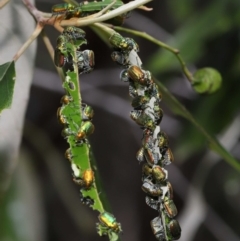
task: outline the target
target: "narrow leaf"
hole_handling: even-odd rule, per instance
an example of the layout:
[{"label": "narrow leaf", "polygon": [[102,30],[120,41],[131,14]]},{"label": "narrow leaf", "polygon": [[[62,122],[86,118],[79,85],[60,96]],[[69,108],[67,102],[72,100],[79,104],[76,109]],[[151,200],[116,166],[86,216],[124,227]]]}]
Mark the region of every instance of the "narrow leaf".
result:
[{"label": "narrow leaf", "polygon": [[15,72],[15,65],[14,61],[12,62],[8,62],[2,65],[0,65],[0,112],[4,109],[9,108],[11,107],[13,96],[13,94],[15,82],[16,73]]}]

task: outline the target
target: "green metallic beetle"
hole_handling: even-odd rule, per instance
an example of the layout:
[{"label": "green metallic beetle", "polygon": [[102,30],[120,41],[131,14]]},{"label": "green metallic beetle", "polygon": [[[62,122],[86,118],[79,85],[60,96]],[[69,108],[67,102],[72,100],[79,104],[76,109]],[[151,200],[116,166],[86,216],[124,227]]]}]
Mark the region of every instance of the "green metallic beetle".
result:
[{"label": "green metallic beetle", "polygon": [[84,171],[81,175],[76,177],[75,174],[73,180],[76,184],[77,184],[81,186],[81,187],[86,189],[90,189],[94,181],[94,172],[90,169],[88,169]]},{"label": "green metallic beetle", "polygon": [[153,219],[150,223],[153,233],[155,236],[157,240],[162,241],[166,241],[166,236],[164,228],[160,217],[157,217]]},{"label": "green metallic beetle", "polygon": [[79,141],[83,140],[84,139],[94,132],[94,125],[91,123],[93,122],[87,121],[83,123],[78,131],[76,135],[76,140]]},{"label": "green metallic beetle", "polygon": [[158,143],[158,147],[160,148],[160,152],[164,155],[167,150],[169,146],[168,138],[166,133],[162,131],[160,131],[157,137]]},{"label": "green metallic beetle", "polygon": [[69,136],[73,134],[73,133],[70,128],[67,127],[63,129],[61,133],[61,134],[64,138],[68,138]]},{"label": "green metallic beetle", "polygon": [[64,157],[65,155],[65,158],[71,162],[72,162],[73,154],[72,156],[71,148],[68,148],[65,152]]},{"label": "green metallic beetle", "polygon": [[61,98],[60,103],[64,105],[67,105],[74,100],[73,99],[72,97],[68,95],[65,95]]},{"label": "green metallic beetle", "polygon": [[171,184],[168,180],[167,184],[168,190],[167,195],[169,199],[173,199],[173,189]]},{"label": "green metallic beetle", "polygon": [[170,148],[167,148],[167,149],[165,153],[162,157],[160,161],[163,166],[171,164],[174,160],[174,157],[172,152]]},{"label": "green metallic beetle", "polygon": [[166,224],[167,229],[167,233],[168,239],[170,241],[172,240],[176,240],[180,238],[181,234],[181,228],[177,220],[173,219],[170,219],[166,217],[165,221],[167,225]]},{"label": "green metallic beetle", "polygon": [[61,53],[67,55],[67,44],[69,39],[68,38],[68,37],[62,34],[57,38],[57,43],[56,48],[60,50],[58,51],[61,51]]},{"label": "green metallic beetle", "polygon": [[82,119],[85,121],[91,121],[94,115],[94,111],[92,107],[86,104],[82,103]]},{"label": "green metallic beetle", "polygon": [[148,89],[145,94],[147,94],[151,97],[155,97],[156,99],[160,101],[162,97],[161,93],[159,91],[158,87],[156,83],[151,83],[153,84],[149,85]]},{"label": "green metallic beetle", "polygon": [[145,163],[142,167],[142,172],[144,176],[149,177],[151,174],[152,176],[152,169],[153,168],[149,167],[149,165]]},{"label": "green metallic beetle", "polygon": [[166,181],[167,175],[163,168],[162,168],[158,165],[154,165],[152,169],[152,175],[155,181],[159,183],[164,183]]},{"label": "green metallic beetle", "polygon": [[81,40],[86,41],[85,36],[86,35],[85,31],[80,28],[78,28],[74,26],[67,26],[69,27],[65,27],[62,33],[62,35],[66,36],[70,40]]},{"label": "green metallic beetle", "polygon": [[106,212],[101,213],[98,217],[99,221],[100,221],[100,225],[103,230],[102,230],[103,232],[105,227],[107,230],[106,229],[107,233],[109,231],[113,231],[117,233],[121,232],[121,228],[120,223],[118,223],[117,224],[116,219],[112,214],[105,211]]},{"label": "green metallic beetle", "polygon": [[139,162],[139,163],[145,160],[144,153],[144,149],[145,148],[141,147],[136,154],[136,158]]},{"label": "green metallic beetle", "polygon": [[150,180],[146,179],[145,179],[143,184],[142,186],[142,190],[149,195],[153,197],[158,197],[162,195],[162,191],[161,188],[153,184]]},{"label": "green metallic beetle", "polygon": [[68,62],[68,58],[70,57],[69,51],[70,53],[69,44],[69,43],[74,44],[78,49],[82,44],[86,44],[87,42],[85,38],[85,33],[82,29],[72,26],[68,26],[68,28],[67,26],[59,37],[58,37],[54,55],[54,62],[57,67],[64,67],[64,65]]},{"label": "green metallic beetle", "polygon": [[[77,61],[78,70],[79,74],[88,73],[89,73],[93,70],[95,63],[94,56],[94,52],[91,50],[85,50],[83,51],[76,51],[76,55]],[[67,57],[64,56],[59,49],[60,48],[56,48],[55,51],[54,62],[55,60],[55,65],[62,68],[66,71],[68,70],[73,71],[73,59],[71,55],[69,53]]]},{"label": "green metallic beetle", "polygon": [[170,241],[179,239],[181,235],[181,229],[179,224],[177,220],[173,219],[171,219],[165,216],[165,222],[166,228],[165,230],[164,225],[162,222],[161,218],[159,217],[154,218],[150,223],[151,225],[152,230],[157,240],[162,241]]},{"label": "green metallic beetle", "polygon": [[57,40],[57,44],[56,49],[57,49],[63,54],[64,54],[66,57],[68,53],[67,44],[70,42],[75,45],[75,44],[78,45],[79,43],[78,44],[79,40],[81,44],[86,44],[87,42],[85,38],[86,32],[81,29],[74,26],[67,26],[69,27],[65,27],[62,33],[58,38]]},{"label": "green metallic beetle", "polygon": [[57,110],[57,116],[59,123],[65,126],[68,124],[66,116],[63,115],[62,112],[64,108],[65,107],[59,107]]},{"label": "green metallic beetle", "polygon": [[[86,44],[87,42],[85,38],[85,32],[82,30],[78,28],[74,27],[66,27],[63,32],[58,38],[57,41],[57,45],[55,49],[54,60],[54,62],[56,66],[64,69],[64,71],[69,71],[67,70],[73,71],[73,58],[70,53],[71,50],[69,48],[69,43],[73,43],[77,48],[83,44]],[[93,70],[95,63],[94,56],[94,52],[90,50],[86,50],[82,51],[76,51],[76,56],[79,74],[92,72],[91,71]]]},{"label": "green metallic beetle", "polygon": [[153,109],[153,112],[156,119],[156,124],[159,125],[162,120],[163,116],[163,110],[160,108],[159,103],[158,101],[155,101]]},{"label": "green metallic beetle", "polygon": [[145,128],[149,128],[150,130],[154,130],[156,126],[155,123],[155,122],[150,116],[145,113],[144,112],[144,111],[135,110],[130,112],[130,117],[139,125],[144,127]]},{"label": "green metallic beetle", "polygon": [[145,105],[148,104],[148,103],[150,100],[149,96],[145,95],[143,96],[136,96],[132,101],[132,107],[136,109],[144,109]]},{"label": "green metallic beetle", "polygon": [[84,73],[88,73],[92,71],[94,67],[95,63],[94,52],[91,50],[86,50],[82,51],[78,51],[76,52],[77,56],[77,61],[78,69],[80,74]]},{"label": "green metallic beetle", "polygon": [[63,67],[66,62],[66,58],[68,55],[68,51],[67,47],[68,39],[66,36],[62,35],[60,35],[57,40],[57,45],[55,49],[54,56],[54,62],[57,67]]},{"label": "green metallic beetle", "polygon": [[158,162],[159,160],[155,154],[155,152],[154,154],[151,148],[145,148],[144,151],[144,157],[145,157],[147,162],[149,166],[152,166]]},{"label": "green metallic beetle", "polygon": [[125,38],[120,35],[121,34],[115,33],[109,38],[110,43],[115,47],[115,48],[120,49],[123,51],[127,51],[130,52],[132,50],[136,50],[134,51],[139,52],[139,47],[137,43],[136,43],[134,39],[130,38]]},{"label": "green metallic beetle", "polygon": [[153,81],[151,77],[151,75],[149,71],[145,71],[140,68],[139,66],[133,65],[129,67],[128,71],[128,75],[133,81],[145,86],[147,86],[153,83]]},{"label": "green metallic beetle", "polygon": [[167,197],[165,197],[164,200],[163,204],[165,213],[166,213],[169,218],[174,218],[177,214],[178,212],[176,207],[172,199],[170,199]]},{"label": "green metallic beetle", "polygon": [[76,8],[76,6],[70,3],[60,3],[62,4],[57,4],[52,7],[52,11],[53,15],[62,14],[63,14],[69,11],[70,12],[75,10]]}]

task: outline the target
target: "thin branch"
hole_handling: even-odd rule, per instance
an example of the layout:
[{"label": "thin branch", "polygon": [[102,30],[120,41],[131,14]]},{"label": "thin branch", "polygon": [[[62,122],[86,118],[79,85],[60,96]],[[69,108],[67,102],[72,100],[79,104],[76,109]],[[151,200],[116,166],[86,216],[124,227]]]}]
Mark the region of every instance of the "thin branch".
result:
[{"label": "thin branch", "polygon": [[44,17],[42,17],[42,13],[39,11],[38,10],[29,0],[22,0],[23,3],[26,7],[30,13],[35,19],[38,23],[43,21],[40,20]]},{"label": "thin branch", "polygon": [[[117,0],[114,0],[113,2],[104,8],[96,14],[96,17],[101,16],[105,13],[115,4]],[[91,17],[91,16],[92,15],[88,16]]]},{"label": "thin branch", "polygon": [[0,9],[1,9],[10,1],[8,0],[1,0],[0,3]]},{"label": "thin branch", "polygon": [[[101,16],[115,4],[117,0],[114,0],[113,2],[100,11],[96,13],[89,15],[85,17],[81,17],[81,21],[84,21],[90,19],[96,19],[96,18]],[[68,21],[70,20],[65,20]],[[77,19],[79,19],[78,17]],[[63,16],[64,18],[64,15]]]},{"label": "thin branch", "polygon": [[167,50],[171,52],[176,56],[180,63],[182,68],[182,70],[185,75],[189,81],[191,84],[193,80],[193,78],[192,73],[189,71],[184,61],[180,55],[180,51],[177,49],[173,48],[170,46],[160,41],[148,34],[147,33],[122,27],[114,26],[111,27],[116,30],[125,32],[133,34],[137,36],[139,36],[146,39]]},{"label": "thin branch", "polygon": [[93,26],[95,26],[103,31],[107,34],[109,35],[109,37],[115,33],[117,32],[111,28],[108,27],[108,25],[100,23],[94,23]]},{"label": "thin branch", "polygon": [[32,34],[19,50],[15,55],[13,58],[14,61],[16,62],[18,59],[30,45],[38,36],[41,32],[43,28],[43,26],[39,24],[38,23],[33,33]]},{"label": "thin branch", "polygon": [[163,95],[165,101],[173,113],[174,113],[183,117],[192,123],[202,134],[208,141],[211,149],[215,152],[219,154],[224,160],[236,170],[240,173],[240,162],[231,155],[221,144],[216,138],[207,132],[204,128],[180,102],[171,94],[168,90],[159,80],[155,79],[155,81]]},{"label": "thin branch", "polygon": [[[38,36],[41,32],[42,31],[45,24],[44,23],[46,19],[46,18],[42,17],[43,12],[38,11],[36,7],[28,0],[22,0],[24,4],[27,8],[32,16],[34,17],[37,22],[36,28],[35,29],[32,34],[28,39],[22,46],[14,56],[12,60],[16,62],[18,59],[30,45]],[[60,25],[59,22],[61,21],[54,21],[56,22],[50,21],[49,20],[51,19],[47,19],[50,23],[51,22],[54,27],[60,31],[64,30],[63,29]],[[58,19],[60,19],[59,17]]]},{"label": "thin branch", "polygon": [[64,26],[84,26],[99,22],[103,22],[120,15],[130,11],[136,8],[140,8],[147,11],[148,11],[152,10],[143,5],[153,0],[136,0],[123,5],[120,7],[109,12],[105,14],[102,13],[104,13],[111,8],[113,4],[114,6],[115,1],[114,1],[105,8],[97,13],[83,18],[72,18],[68,20],[64,20],[65,15],[63,14],[59,16],[53,16],[52,14],[39,11],[33,4],[28,1],[30,0],[22,0],[24,4],[31,14],[39,24],[43,25],[47,24],[48,25],[53,25],[58,31],[62,32]]},{"label": "thin branch", "polygon": [[144,11],[152,11],[153,9],[154,8],[149,8],[146,6],[139,6],[138,9],[140,9]]},{"label": "thin branch", "polygon": [[58,31],[62,32],[63,30],[63,29],[60,25],[61,20],[65,17],[63,16],[53,16],[52,14],[39,11],[29,0],[22,0],[22,1],[32,16],[34,17],[38,24],[44,26],[45,24],[49,25],[53,25]]},{"label": "thin branch", "polygon": [[44,12],[38,10],[38,13],[40,13],[42,17],[46,18],[50,18],[54,16],[53,15],[52,13]]},{"label": "thin branch", "polygon": [[[54,49],[50,41],[50,40],[46,34],[46,33],[43,29],[41,34],[42,36],[42,38],[47,49],[50,55],[53,62],[54,62]],[[62,80],[63,82],[65,78],[65,77],[61,68],[59,68],[54,65],[55,66],[58,73],[58,74]]]},{"label": "thin branch", "polygon": [[131,2],[130,2],[122,6],[107,13],[102,16],[95,18],[94,18],[83,20],[83,18],[72,18],[68,20],[62,20],[61,22],[61,26],[84,26],[92,24],[97,22],[101,22],[106,21],[120,15],[130,11],[151,1],[153,0],[136,0]]}]

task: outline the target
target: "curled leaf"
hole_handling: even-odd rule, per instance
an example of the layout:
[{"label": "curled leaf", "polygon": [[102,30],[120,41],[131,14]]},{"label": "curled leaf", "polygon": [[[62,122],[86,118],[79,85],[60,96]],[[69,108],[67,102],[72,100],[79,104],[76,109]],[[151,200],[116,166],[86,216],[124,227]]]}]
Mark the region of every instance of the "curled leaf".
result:
[{"label": "curled leaf", "polygon": [[217,91],[220,87],[222,82],[222,78],[221,75],[216,69],[207,67],[198,70],[194,73],[192,85],[194,89],[197,93],[204,94],[211,94]]}]

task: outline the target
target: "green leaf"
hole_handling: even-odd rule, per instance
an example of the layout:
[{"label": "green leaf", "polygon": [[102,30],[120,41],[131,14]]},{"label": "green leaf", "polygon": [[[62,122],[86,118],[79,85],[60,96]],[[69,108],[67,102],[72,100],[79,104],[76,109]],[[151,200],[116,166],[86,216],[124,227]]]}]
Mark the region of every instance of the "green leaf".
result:
[{"label": "green leaf", "polygon": [[[65,72],[65,78],[63,83],[63,87],[65,90],[67,95],[70,97],[71,101],[62,104],[62,105],[58,112],[59,116],[66,120],[67,126],[63,129],[63,133],[66,138],[69,145],[68,153],[69,157],[69,160],[71,163],[73,171],[74,171],[76,167],[76,173],[74,173],[76,178],[82,178],[82,174],[86,171],[92,170],[93,172],[97,172],[96,165],[92,161],[90,155],[90,146],[89,142],[85,136],[82,140],[79,136],[77,137],[80,129],[88,122],[84,122],[82,115],[82,102],[80,90],[80,86],[76,51],[80,46],[76,46],[76,42],[67,43],[68,53],[70,53],[73,59],[73,70],[71,71],[69,70]],[[94,178],[90,188],[81,188],[80,190],[82,197],[95,201],[90,206],[93,210],[97,210],[100,214],[105,212],[105,208],[102,202],[102,190],[97,189],[100,185],[96,184],[99,180],[98,178]],[[104,225],[105,232],[104,233],[101,225],[97,225],[98,229],[98,233],[101,235],[108,235],[109,237],[110,241],[115,241],[120,238],[118,238],[118,234],[116,232],[106,225]],[[80,45],[85,43],[83,41]],[[109,236],[108,234],[112,234]]]},{"label": "green leaf", "polygon": [[117,241],[119,237],[118,236],[116,233],[112,232],[110,232],[109,236],[109,240],[112,241]]},{"label": "green leaf", "polygon": [[[62,114],[67,118],[68,122],[68,126],[72,133],[76,133],[79,129],[81,125],[82,121],[81,111],[79,111],[81,108],[81,102],[80,87],[76,63],[78,62],[75,60],[74,67],[74,72],[67,71],[66,76],[63,86],[66,91],[73,99],[71,103],[67,105],[62,107]],[[72,157],[72,162],[80,168],[81,172],[83,172],[87,170],[92,169],[90,160],[89,151],[90,145],[87,143],[83,143],[76,146],[76,140],[74,135],[70,135],[67,139],[71,149]],[[94,204],[92,206],[93,210],[98,210],[100,213],[104,211],[104,207],[103,207],[99,193],[100,193],[94,181],[92,188],[88,190],[81,189],[81,194],[82,192],[83,197],[89,197],[94,200]],[[73,55],[75,59],[75,56],[73,51]],[[74,47],[73,50],[74,52]]]},{"label": "green leaf", "polygon": [[11,107],[13,96],[15,81],[16,76],[15,69],[15,64],[13,60],[12,62],[8,62],[2,65],[0,65],[0,112],[4,109],[9,108]]}]

